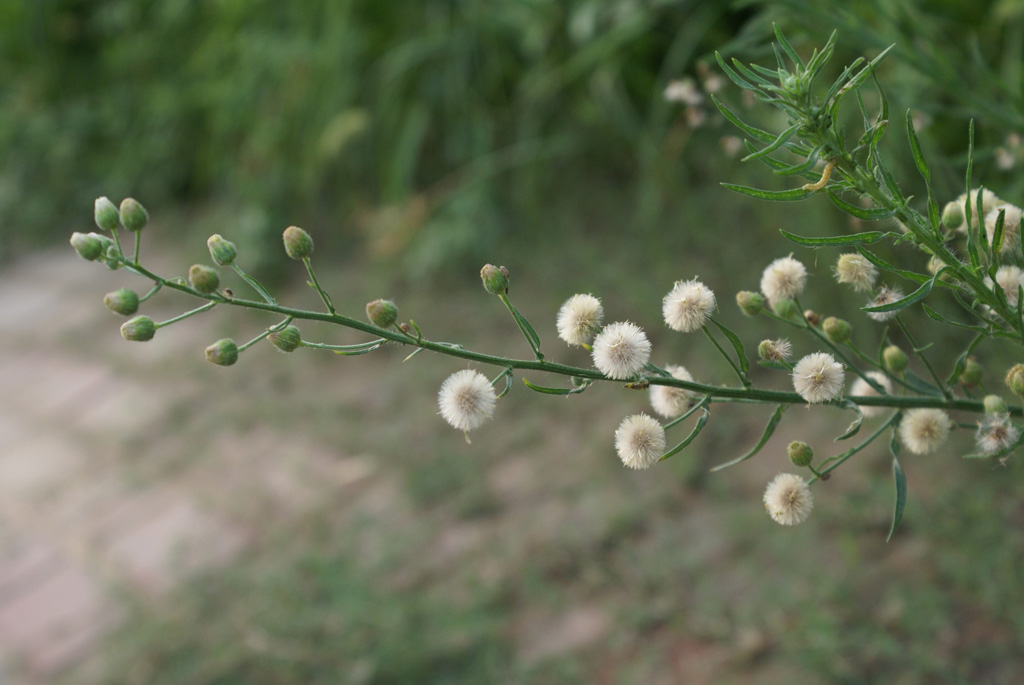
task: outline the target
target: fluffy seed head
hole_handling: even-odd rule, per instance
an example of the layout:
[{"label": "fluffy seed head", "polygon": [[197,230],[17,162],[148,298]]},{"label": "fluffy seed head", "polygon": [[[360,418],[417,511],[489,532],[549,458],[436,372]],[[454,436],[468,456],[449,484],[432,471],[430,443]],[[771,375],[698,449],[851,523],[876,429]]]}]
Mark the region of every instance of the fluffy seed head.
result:
[{"label": "fluffy seed head", "polygon": [[442,417],[451,425],[457,429],[467,431],[477,428],[487,419],[492,417],[497,398],[493,387],[487,377],[478,371],[467,369],[454,373],[443,382],[438,395],[438,401]]},{"label": "fluffy seed head", "polygon": [[602,322],[604,313],[600,300],[591,294],[574,294],[561,307],[557,315],[556,326],[559,337],[569,345],[579,346],[589,342],[598,330]]},{"label": "fluffy seed head", "polygon": [[840,256],[834,270],[838,282],[842,284],[850,284],[855,290],[865,292],[869,291],[873,288],[878,276],[878,271],[874,264],[858,253],[848,253]]},{"label": "fluffy seed head", "polygon": [[[1024,287],[1024,271],[1016,266],[1002,266],[996,271],[995,278],[995,283],[999,285],[1004,293],[1008,304],[1012,307],[1016,307],[1018,302],[1019,287]],[[993,287],[992,279],[985,277],[984,282],[989,288]]]},{"label": "fluffy seed head", "polygon": [[764,271],[760,283],[761,291],[768,299],[771,304],[783,299],[792,299],[800,295],[805,287],[807,272],[803,264],[790,256],[774,260]]},{"label": "fluffy seed head", "polygon": [[671,329],[681,332],[691,332],[699,329],[704,325],[716,306],[716,300],[713,292],[698,280],[694,279],[686,282],[680,281],[676,282],[674,287],[663,299],[663,316],[666,323]]},{"label": "fluffy seed head", "polygon": [[933,452],[945,442],[948,437],[951,425],[951,421],[946,413],[938,409],[920,408],[907,411],[900,424],[899,432],[901,441],[912,452],[916,454],[927,454]]},{"label": "fluffy seed head", "polygon": [[767,339],[761,341],[758,346],[758,353],[760,358],[766,361],[776,362],[780,362],[788,360],[792,353],[792,345],[787,339]]},{"label": "fluffy seed head", "polygon": [[[850,395],[856,397],[871,397],[880,396],[880,394],[875,388],[862,378],[858,377],[851,387]],[[865,375],[878,383],[884,390],[887,395],[892,393],[892,385],[890,379],[884,374],[878,371],[868,371]],[[862,413],[866,417],[874,417],[883,413],[885,409],[881,407],[859,405]]]},{"label": "fluffy seed head", "polygon": [[606,326],[594,340],[592,354],[594,365],[607,376],[614,379],[627,379],[638,373],[650,359],[651,344],[641,328],[630,322],[617,322]]},{"label": "fluffy seed head", "polygon": [[830,354],[822,352],[816,352],[802,358],[795,366],[792,375],[794,388],[808,403],[817,403],[824,402],[837,398],[842,393],[845,373],[842,365],[835,361],[834,357]]},{"label": "fluffy seed head", "polygon": [[657,462],[665,451],[665,433],[660,423],[651,417],[641,413],[625,418],[615,432],[615,445],[617,453],[625,466],[634,469],[647,469]]},{"label": "fluffy seed head", "polygon": [[[652,384],[650,388],[650,398],[653,409],[660,415],[669,418],[677,417],[687,410],[694,394],[681,388]],[[685,367],[676,365],[666,365],[665,369],[676,379],[687,381],[693,381],[693,377]]]},{"label": "fluffy seed head", "polygon": [[1020,435],[1019,429],[1012,423],[1008,414],[1002,413],[998,414],[988,414],[979,425],[976,435],[976,441],[979,449],[982,453],[991,454],[1007,448],[1016,443]]},{"label": "fluffy seed head", "polygon": [[[898,288],[883,286],[867,306],[872,307],[890,304],[903,298],[904,294]],[[885,322],[896,316],[898,310],[878,312],[867,312],[868,316],[874,320],[880,322]]]},{"label": "fluffy seed head", "polygon": [[780,473],[768,484],[763,498],[766,509],[773,520],[782,525],[790,526],[798,524],[806,520],[813,508],[813,498],[807,484],[799,475],[784,473]]}]

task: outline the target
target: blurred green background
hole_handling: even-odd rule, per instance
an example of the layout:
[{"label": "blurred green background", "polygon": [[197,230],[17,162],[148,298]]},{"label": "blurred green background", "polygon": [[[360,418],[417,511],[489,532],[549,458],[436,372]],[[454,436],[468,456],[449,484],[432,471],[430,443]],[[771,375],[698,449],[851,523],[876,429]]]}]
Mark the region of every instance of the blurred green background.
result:
[{"label": "blurred green background", "polygon": [[[90,229],[93,198],[136,196],[153,216],[147,247],[183,267],[202,256],[204,237],[216,231],[239,243],[245,267],[306,298],[279,249],[280,230],[295,223],[314,234],[320,277],[352,313],[377,296],[391,296],[432,335],[477,348],[523,354],[500,311],[481,298],[476,271],[487,260],[512,268],[513,293],[553,348],[553,312],[574,291],[602,295],[610,316],[656,327],[659,300],[674,280],[698,275],[718,293],[723,318],[753,344],[773,331],[742,319],[731,304],[734,291],[756,288],[764,264],[790,251],[777,229],[822,236],[848,230],[849,222],[822,197],[797,205],[764,205],[726,193],[718,182],[784,188],[765,167],[739,164],[733,131],[711,107],[708,89],[766,128],[782,128],[773,111],[743,105],[738,90],[720,76],[713,52],[770,65],[773,20],[805,54],[840,29],[833,74],[857,56],[898,45],[879,73],[895,113],[914,108],[941,202],[962,191],[968,117],[978,125],[976,176],[1003,198],[1021,203],[1023,2],[614,0],[470,0],[271,2],[252,0],[56,0],[0,3],[0,260],[10,262]],[[168,435],[187,429],[198,445],[227,426],[274,425],[353,453],[368,453],[401,486],[395,518],[361,520],[334,502],[270,524],[241,561],[198,579],[169,598],[138,600],[87,672],[99,682],[852,682],[1013,682],[1023,653],[1024,483],[1015,468],[993,471],[946,454],[915,468],[905,528],[889,547],[883,542],[890,501],[887,460],[881,452],[847,464],[850,480],[818,495],[820,511],[798,531],[779,529],[761,511],[758,492],[783,461],[709,476],[706,469],[756,440],[763,417],[751,410],[713,421],[694,455],[677,456],[660,477],[623,473],[611,454],[610,435],[619,418],[643,403],[611,392],[554,410],[518,389],[469,450],[433,413],[436,372],[392,357],[353,374],[368,398],[335,414],[336,391],[318,384],[340,361],[271,358],[231,388],[216,390],[216,409],[175,406]],[[855,310],[858,300],[830,286],[831,251],[795,255],[817,269],[813,307],[853,320],[865,345],[877,334]],[[549,651],[529,638],[543,617],[581,608],[602,627],[592,640]],[[482,537],[467,556],[427,560],[423,540],[468,527]],[[654,350],[674,349],[699,379],[728,377],[706,350],[693,351],[658,330]],[[886,152],[909,194],[925,195],[898,126],[892,126]],[[168,449],[144,467],[125,457],[142,481],[186,469]],[[511,459],[526,462],[530,489],[505,498],[500,474]],[[668,101],[664,89],[679,79],[693,81],[691,103]],[[803,430],[826,442],[836,426],[814,414]],[[922,257],[894,247],[887,257],[922,269]],[[160,383],[159,371],[121,368]],[[957,348],[934,351],[948,365]]]}]

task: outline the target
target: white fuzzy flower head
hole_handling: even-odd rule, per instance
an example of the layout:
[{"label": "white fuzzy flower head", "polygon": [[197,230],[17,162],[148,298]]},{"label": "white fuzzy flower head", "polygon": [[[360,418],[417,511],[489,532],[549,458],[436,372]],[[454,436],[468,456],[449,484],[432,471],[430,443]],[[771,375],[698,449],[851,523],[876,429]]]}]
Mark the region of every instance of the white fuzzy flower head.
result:
[{"label": "white fuzzy flower head", "polygon": [[491,418],[496,404],[496,393],[488,378],[478,371],[466,369],[452,374],[443,383],[437,396],[441,415],[452,426],[465,432],[477,428],[487,419]]},{"label": "white fuzzy flower head", "polygon": [[1004,210],[1004,230],[1003,239],[1000,249],[1000,253],[1015,252],[1019,249],[1020,244],[1022,212],[1021,208],[1008,204],[999,204],[985,215],[985,226],[990,246],[994,240],[995,230],[999,212]]},{"label": "white fuzzy flower head", "polygon": [[[653,409],[660,415],[669,418],[677,417],[688,409],[694,394],[681,388],[652,384],[650,388],[650,398]],[[685,367],[676,365],[667,365],[663,367],[676,379],[687,381],[693,381],[693,377]]]},{"label": "white fuzzy flower head", "polygon": [[[866,305],[871,307],[884,305],[893,303],[903,298],[904,296],[903,292],[897,288],[893,287],[883,286],[872,300]],[[872,319],[879,322],[884,322],[890,320],[898,314],[898,310],[881,312],[867,312],[867,315]]]},{"label": "white fuzzy flower head", "polygon": [[813,498],[808,486],[800,475],[785,473],[780,473],[768,484],[763,498],[766,509],[773,520],[782,525],[790,526],[798,524],[806,520],[813,508]]},{"label": "white fuzzy flower head", "polygon": [[920,408],[907,411],[900,424],[899,432],[901,441],[912,452],[916,454],[927,454],[935,451],[947,440],[951,426],[951,422],[947,414],[939,409]]},{"label": "white fuzzy flower head", "polygon": [[758,353],[760,358],[766,361],[773,362],[782,362],[786,361],[791,357],[792,351],[792,344],[786,339],[765,339],[760,342],[758,348]]},{"label": "white fuzzy flower head", "polygon": [[[862,378],[858,377],[851,387],[850,395],[856,397],[875,397],[881,394],[875,388]],[[887,395],[892,394],[892,384],[890,380],[884,373],[877,371],[868,371],[865,375],[869,377],[882,387]],[[873,406],[859,406],[863,415],[868,418],[877,416],[885,412],[885,408]]]},{"label": "white fuzzy flower head", "polygon": [[802,293],[806,282],[807,271],[803,264],[790,256],[774,260],[764,271],[760,285],[762,293],[768,298],[770,305],[780,300],[793,299]]},{"label": "white fuzzy flower head", "polygon": [[[995,277],[995,281],[1002,289],[1006,297],[1007,303],[1014,308],[1018,305],[1018,287],[1024,287],[1024,271],[1018,267],[1014,266],[1002,266],[996,272]],[[991,278],[985,277],[985,283],[990,288],[993,286]]]},{"label": "white fuzzy flower head", "polygon": [[588,294],[575,294],[564,303],[558,312],[556,324],[559,337],[570,345],[578,346],[589,342],[601,325],[604,312],[600,300],[592,295]]},{"label": "white fuzzy flower head", "polygon": [[873,289],[878,276],[878,271],[874,264],[858,253],[848,253],[840,256],[834,269],[838,284],[849,284],[857,291],[866,292]]},{"label": "white fuzzy flower head", "polygon": [[625,418],[615,432],[615,447],[620,458],[626,467],[634,469],[647,469],[657,462],[664,453],[666,443],[664,430],[660,423],[653,418],[642,413]]},{"label": "white fuzzy flower head", "polygon": [[593,364],[607,376],[614,379],[627,379],[637,374],[650,359],[651,345],[642,329],[629,322],[617,322],[606,326],[594,341],[592,352]]},{"label": "white fuzzy flower head", "polygon": [[[1001,203],[998,197],[990,190],[986,189],[981,191],[982,203],[981,217],[986,217],[995,207]],[[968,194],[963,193],[954,200],[954,204],[960,209],[960,220],[957,226],[949,226],[954,230],[961,233],[967,232],[967,225],[963,211],[968,200]],[[977,201],[979,189],[973,189],[970,193],[969,201],[971,212],[971,228],[977,228],[980,226],[979,215],[977,208]]]},{"label": "white fuzzy flower head", "polygon": [[716,299],[713,292],[698,280],[694,279],[686,282],[678,281],[673,288],[663,299],[663,316],[666,323],[671,329],[681,332],[691,332],[699,329],[704,325],[716,306]]},{"label": "white fuzzy flower head", "polygon": [[830,354],[822,352],[815,352],[804,357],[794,366],[792,374],[794,388],[808,403],[816,403],[825,402],[839,397],[843,389],[845,373],[842,365],[835,361],[834,357]]},{"label": "white fuzzy flower head", "polygon": [[1019,429],[1012,423],[1008,414],[1002,413],[986,414],[985,419],[979,423],[976,439],[979,450],[986,454],[991,454],[1007,448],[1015,444],[1020,435]]}]

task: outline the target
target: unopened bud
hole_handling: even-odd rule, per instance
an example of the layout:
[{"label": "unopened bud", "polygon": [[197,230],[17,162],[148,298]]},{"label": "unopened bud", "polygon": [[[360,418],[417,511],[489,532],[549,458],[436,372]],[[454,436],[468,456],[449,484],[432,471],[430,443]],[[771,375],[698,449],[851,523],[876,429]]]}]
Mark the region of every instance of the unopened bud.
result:
[{"label": "unopened bud", "polygon": [[791,299],[779,299],[772,304],[772,308],[775,314],[781,318],[788,319],[796,315],[797,311],[797,307],[795,301]]},{"label": "unopened bud", "polygon": [[121,224],[129,231],[140,231],[148,222],[148,214],[142,205],[132,198],[125,198],[121,203],[119,211]]},{"label": "unopened bud", "polygon": [[222,366],[228,366],[233,365],[237,361],[239,353],[236,345],[232,339],[221,339],[205,349],[206,358],[211,363]]},{"label": "unopened bud", "polygon": [[120,217],[118,209],[106,196],[95,199],[94,208],[94,217],[96,225],[102,230],[111,231],[115,230],[118,224]]},{"label": "unopened bud", "polygon": [[823,330],[830,341],[836,344],[842,344],[849,340],[852,329],[849,323],[844,320],[833,317],[829,317],[824,320],[822,327]]},{"label": "unopened bud", "polygon": [[1002,414],[1007,413],[1008,409],[1006,402],[999,395],[991,394],[984,397],[984,404],[985,412],[991,414]]},{"label": "unopened bud", "polygon": [[788,447],[788,454],[789,458],[794,465],[798,467],[807,467],[813,460],[813,449],[807,444],[800,441],[792,441]]},{"label": "unopened bud", "polygon": [[188,274],[188,278],[191,285],[195,290],[203,294],[209,294],[214,292],[219,286],[219,274],[215,269],[201,264],[196,264],[190,267]]},{"label": "unopened bud", "polygon": [[284,352],[291,352],[301,346],[301,335],[299,329],[293,325],[289,325],[279,331],[273,332],[268,336],[271,343],[278,349]]},{"label": "unopened bud", "polygon": [[283,232],[283,242],[287,254],[291,259],[300,260],[310,257],[313,252],[313,241],[311,237],[307,232],[300,228],[295,226],[290,226]]},{"label": "unopened bud", "polygon": [[737,304],[743,313],[748,316],[757,316],[764,310],[764,299],[762,295],[758,293],[749,291],[739,291],[736,296],[736,300]]},{"label": "unopened bud", "polygon": [[1005,384],[1013,393],[1019,396],[1024,396],[1024,364],[1018,363],[1009,370],[1005,378]]},{"label": "unopened bud", "polygon": [[897,374],[901,373],[906,369],[908,362],[906,354],[896,345],[890,345],[883,350],[883,359],[885,367],[891,372]]},{"label": "unopened bud", "polygon": [[70,243],[77,253],[86,260],[93,261],[100,257],[104,250],[104,245],[98,238],[90,234],[86,234],[78,232],[74,232],[71,237]]},{"label": "unopened bud", "polygon": [[967,386],[973,386],[977,385],[981,382],[983,374],[983,369],[980,363],[974,357],[969,357],[966,361],[963,369],[959,377],[960,384]]},{"label": "unopened bud", "polygon": [[131,316],[137,312],[139,304],[139,297],[134,291],[123,288],[106,294],[104,298],[104,305],[112,312],[125,316]]},{"label": "unopened bud", "polygon": [[503,266],[497,267],[491,264],[486,264],[481,270],[480,274],[485,290],[489,293],[498,295],[507,293],[509,285],[509,272],[507,268]]},{"label": "unopened bud", "polygon": [[942,225],[948,229],[955,229],[960,227],[964,222],[964,218],[963,207],[961,203],[953,201],[946,204],[943,210],[941,218]]},{"label": "unopened bud", "polygon": [[390,328],[397,321],[398,309],[393,301],[381,299],[378,299],[368,303],[365,308],[367,316],[370,322],[381,328]]},{"label": "unopened bud", "polygon": [[208,238],[207,244],[210,252],[211,257],[215,264],[222,266],[227,266],[233,263],[237,255],[237,249],[233,243],[225,239],[220,234],[214,234]]},{"label": "unopened bud", "polygon": [[120,329],[123,339],[130,341],[147,341],[152,339],[155,335],[156,327],[152,319],[146,316],[136,316],[123,324]]}]

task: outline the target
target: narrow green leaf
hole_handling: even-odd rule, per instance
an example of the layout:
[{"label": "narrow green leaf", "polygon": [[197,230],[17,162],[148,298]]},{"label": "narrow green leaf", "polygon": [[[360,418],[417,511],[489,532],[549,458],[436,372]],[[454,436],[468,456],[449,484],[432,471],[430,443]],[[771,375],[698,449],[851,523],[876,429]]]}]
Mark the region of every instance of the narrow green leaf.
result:
[{"label": "narrow green leaf", "polygon": [[743,344],[740,338],[731,330],[712,318],[711,321],[729,340],[736,352],[741,369],[745,374],[750,370],[749,362],[745,353]]},{"label": "narrow green leaf", "polygon": [[994,256],[999,253],[1004,240],[1005,220],[1005,208],[1000,208],[997,217],[994,229],[992,244],[992,250]]},{"label": "narrow green leaf", "polygon": [[889,312],[903,309],[925,298],[931,291],[937,279],[948,267],[943,267],[933,277],[912,293],[894,302],[882,305],[862,307],[861,309],[866,312]]},{"label": "narrow green leaf", "polygon": [[704,406],[702,415],[698,419],[692,431],[685,439],[662,456],[658,461],[663,461],[683,450],[693,441],[705,426],[710,416],[710,411]]},{"label": "narrow green leaf", "polygon": [[857,218],[868,221],[882,220],[891,218],[894,214],[894,210],[874,207],[870,208],[865,208],[849,203],[844,200],[835,192],[831,188],[827,188],[826,190],[831,200],[840,210]]},{"label": "narrow green leaf", "polygon": [[866,250],[857,244],[855,247],[858,251],[862,255],[880,269],[896,274],[918,283],[924,283],[930,281],[931,277],[920,274],[895,267],[873,253]]},{"label": "narrow green leaf", "polygon": [[530,337],[535,346],[539,347],[540,343],[539,336],[528,321],[519,311],[515,306],[509,303],[512,312],[516,319],[524,330],[526,334]]},{"label": "narrow green leaf", "polygon": [[778,135],[779,136],[765,147],[742,158],[740,161],[745,162],[755,160],[770,154],[784,145],[796,132],[801,125],[795,124]]},{"label": "narrow green leaf", "polygon": [[932,309],[926,304],[921,304],[927,316],[938,322],[973,331],[981,333],[987,333],[988,329],[983,327],[966,324],[954,321],[939,314]]},{"label": "narrow green leaf", "polygon": [[719,65],[729,78],[740,87],[745,90],[756,91],[758,89],[738,75],[726,62],[719,52],[716,51],[715,56]]},{"label": "narrow green leaf", "polygon": [[763,143],[769,143],[775,138],[770,133],[754,127],[744,122],[729,110],[728,107],[712,94],[711,98],[716,106],[726,119],[749,136]]},{"label": "narrow green leaf", "polygon": [[716,466],[711,469],[712,472],[716,472],[743,462],[756,455],[764,446],[773,434],[780,422],[783,414],[789,405],[784,404],[779,404],[770,418],[761,437],[755,446],[749,451],[743,455],[728,462]]},{"label": "narrow green leaf", "polygon": [[855,411],[857,416],[850,424],[845,432],[833,440],[836,442],[842,441],[853,437],[858,433],[862,425],[864,417],[862,410],[857,404],[849,400],[845,400],[842,405],[845,408],[851,409]]},{"label": "narrow green leaf", "polygon": [[767,158],[770,162],[765,159],[760,160],[773,168],[773,173],[782,176],[795,176],[809,174],[808,178],[812,180],[816,180],[813,171],[819,160],[820,152],[821,147],[811,150],[805,161],[790,165],[778,161],[773,158]]},{"label": "narrow green leaf", "polygon": [[786,371],[788,372],[792,370],[791,367],[783,363],[779,362],[764,360],[758,360],[758,365],[765,368],[775,370]]},{"label": "narrow green leaf", "polygon": [[797,201],[805,199],[815,193],[812,191],[807,191],[800,188],[782,191],[770,191],[751,188],[728,183],[721,183],[722,186],[748,196],[763,200],[772,201]]},{"label": "narrow green leaf", "polygon": [[815,247],[836,246],[846,246],[864,244],[872,244],[892,234],[885,232],[866,232],[844,236],[814,238],[799,236],[780,229],[780,233],[787,239],[795,243],[805,246]]},{"label": "narrow green leaf", "polygon": [[795,50],[786,38],[778,24],[773,22],[772,26],[779,46],[783,49],[792,62],[802,70],[805,69],[805,65]]},{"label": "narrow green leaf", "polygon": [[867,78],[872,74],[874,70],[896,46],[893,44],[888,47],[867,64],[860,72],[844,85],[843,90],[852,90],[860,87]]},{"label": "narrow green leaf", "polygon": [[941,390],[919,375],[908,369],[904,371],[903,382],[917,392],[921,394],[938,397],[942,396]]},{"label": "narrow green leaf", "polygon": [[919,140],[914,129],[913,121],[912,110],[908,109],[906,115],[906,124],[908,137],[913,157],[916,165],[919,171],[926,182],[930,182],[930,170],[922,152]]},{"label": "narrow green leaf", "polygon": [[891,442],[891,449],[893,453],[893,473],[896,493],[894,510],[892,524],[886,541],[890,542],[901,520],[906,502],[906,495],[907,487],[905,474],[898,459],[899,445],[894,431],[893,438]]},{"label": "narrow green leaf", "polygon": [[589,383],[572,388],[553,388],[534,384],[524,377],[522,381],[528,388],[542,394],[561,395],[566,395],[577,394],[584,391],[589,385]]}]

